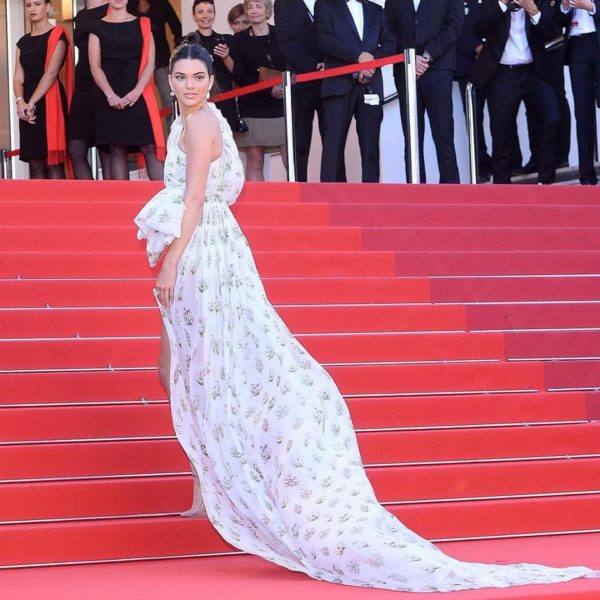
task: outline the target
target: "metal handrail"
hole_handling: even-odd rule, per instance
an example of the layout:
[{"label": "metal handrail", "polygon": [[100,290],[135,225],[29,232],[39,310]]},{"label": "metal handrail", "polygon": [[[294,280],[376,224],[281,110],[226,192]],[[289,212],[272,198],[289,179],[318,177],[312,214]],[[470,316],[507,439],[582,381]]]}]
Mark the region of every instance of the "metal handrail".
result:
[{"label": "metal handrail", "polygon": [[478,150],[477,127],[476,100],[476,93],[474,85],[470,82],[468,82],[465,89],[466,115],[468,139],[470,178],[470,184],[477,184],[478,178]]}]

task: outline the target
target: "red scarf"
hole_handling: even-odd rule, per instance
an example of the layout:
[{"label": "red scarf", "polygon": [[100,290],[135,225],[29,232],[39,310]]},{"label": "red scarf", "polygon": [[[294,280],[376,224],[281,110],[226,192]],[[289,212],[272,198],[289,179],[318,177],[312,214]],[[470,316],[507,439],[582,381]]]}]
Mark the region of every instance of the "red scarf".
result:
[{"label": "red scarf", "polygon": [[[45,95],[46,109],[46,127],[48,155],[47,160],[49,165],[64,163],[67,158],[67,148],[65,114],[63,110],[59,79],[57,78]],[[69,40],[63,27],[57,24],[51,32],[48,41],[45,63],[45,70],[47,70],[52,56],[63,34],[66,36],[67,45],[65,59],[65,83],[68,105],[70,105],[73,92],[73,60]]]},{"label": "red scarf", "polygon": [[[154,89],[154,76],[152,75],[142,94],[150,117],[153,134],[155,142],[157,158],[161,161],[165,159],[166,155],[164,132]],[[150,18],[144,17],[140,17],[140,23],[143,41],[142,54],[138,76],[139,78],[148,63],[150,46],[152,38]]]}]

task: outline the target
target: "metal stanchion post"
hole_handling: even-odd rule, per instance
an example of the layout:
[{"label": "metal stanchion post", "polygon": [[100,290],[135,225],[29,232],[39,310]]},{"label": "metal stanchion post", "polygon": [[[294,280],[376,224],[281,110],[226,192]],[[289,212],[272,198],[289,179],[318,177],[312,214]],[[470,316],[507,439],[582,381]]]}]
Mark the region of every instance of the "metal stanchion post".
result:
[{"label": "metal stanchion post", "polygon": [[420,163],[419,158],[420,154],[419,143],[418,123],[416,61],[416,53],[414,48],[409,48],[404,50],[405,62],[405,72],[406,98],[399,101],[406,101],[407,111],[407,125],[406,138],[405,142],[408,146],[409,167],[407,175],[408,175],[409,183],[416,184],[420,183]]},{"label": "metal stanchion post", "polygon": [[6,155],[6,151],[3,147],[0,151],[0,179],[8,179],[8,160]]},{"label": "metal stanchion post", "polygon": [[179,107],[178,103],[176,99],[171,100],[171,119],[172,121],[176,119],[179,115]]},{"label": "metal stanchion post", "polygon": [[288,182],[296,182],[295,144],[294,131],[294,126],[292,102],[292,90],[293,82],[292,73],[286,69],[283,74],[283,84],[284,102],[285,120],[287,155],[287,164]]},{"label": "metal stanchion post", "polygon": [[99,168],[98,151],[96,147],[91,147],[90,149],[91,167],[92,173],[95,180],[99,180]]},{"label": "metal stanchion post", "polygon": [[466,114],[468,137],[470,176],[470,184],[477,184],[478,176],[478,156],[477,147],[478,145],[476,119],[477,119],[476,110],[476,100],[475,96],[476,92],[473,85],[470,81],[466,87],[465,93],[466,97]]}]

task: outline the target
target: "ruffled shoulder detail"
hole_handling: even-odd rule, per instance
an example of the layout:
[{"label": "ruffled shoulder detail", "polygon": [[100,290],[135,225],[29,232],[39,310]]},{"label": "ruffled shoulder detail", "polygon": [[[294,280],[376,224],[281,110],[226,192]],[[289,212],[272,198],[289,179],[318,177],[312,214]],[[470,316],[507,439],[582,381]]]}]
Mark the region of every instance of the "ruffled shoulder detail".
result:
[{"label": "ruffled shoulder detail", "polygon": [[138,227],[137,238],[140,240],[147,239],[147,256],[150,266],[154,267],[160,260],[165,251],[175,238],[179,238],[181,234],[181,226],[185,209],[183,188],[173,187],[167,187],[159,192],[146,204],[135,218],[134,222]]}]

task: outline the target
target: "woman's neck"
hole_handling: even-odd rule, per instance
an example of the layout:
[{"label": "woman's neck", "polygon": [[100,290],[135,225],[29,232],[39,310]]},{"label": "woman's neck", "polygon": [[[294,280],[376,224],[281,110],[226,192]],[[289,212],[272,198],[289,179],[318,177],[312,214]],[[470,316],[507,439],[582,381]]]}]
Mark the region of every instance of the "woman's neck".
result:
[{"label": "woman's neck", "polygon": [[203,101],[203,102],[195,106],[190,107],[182,106],[180,104],[180,114],[183,122],[185,125],[185,120],[189,115],[193,113],[207,108],[207,101]]},{"label": "woman's neck", "polygon": [[208,28],[204,28],[198,27],[197,29],[200,34],[205,37],[209,37],[213,34],[213,30],[212,27]]},{"label": "woman's neck", "polygon": [[39,21],[32,23],[32,29],[31,31],[32,35],[41,35],[45,33],[52,28],[52,24],[49,22],[48,18],[44,18]]},{"label": "woman's neck", "polygon": [[119,22],[126,21],[131,19],[132,15],[128,12],[126,7],[116,9],[111,8],[105,20],[112,22]]},{"label": "woman's neck", "polygon": [[263,21],[262,23],[256,24],[252,24],[251,27],[251,31],[254,36],[257,36],[268,35],[269,31],[269,25],[267,21]]}]

